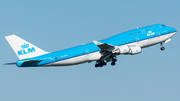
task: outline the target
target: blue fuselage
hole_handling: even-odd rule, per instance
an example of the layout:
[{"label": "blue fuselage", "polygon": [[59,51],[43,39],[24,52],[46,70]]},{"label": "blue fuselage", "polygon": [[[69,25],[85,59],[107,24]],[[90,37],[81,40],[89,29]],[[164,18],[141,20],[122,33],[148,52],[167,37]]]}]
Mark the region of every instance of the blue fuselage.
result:
[{"label": "blue fuselage", "polygon": [[[63,50],[58,51],[46,54],[40,56],[27,59],[25,59],[17,61],[17,66],[21,67],[30,66],[41,66],[58,62],[85,55],[90,54],[97,52],[100,52],[101,50],[99,47],[92,42],[87,44],[86,44]],[[145,40],[151,39],[157,37],[166,35],[172,33],[176,32],[177,30],[173,28],[160,24],[156,24],[154,25],[153,25],[136,29],[125,32],[119,34],[103,40],[102,40],[98,42],[105,43],[115,46],[120,46],[127,45],[133,43],[139,42]],[[23,62],[30,60],[40,60],[36,62],[34,62],[31,64],[28,63],[24,64]],[[146,47],[148,46],[141,46],[141,48]],[[153,43],[156,44],[158,43]],[[147,45],[150,46],[152,45]]]}]

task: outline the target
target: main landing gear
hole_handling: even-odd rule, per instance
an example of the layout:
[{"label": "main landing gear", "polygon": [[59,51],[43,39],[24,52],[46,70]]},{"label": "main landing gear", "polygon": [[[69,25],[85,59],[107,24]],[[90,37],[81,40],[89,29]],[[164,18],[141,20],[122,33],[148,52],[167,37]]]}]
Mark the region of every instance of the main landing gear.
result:
[{"label": "main landing gear", "polygon": [[[98,60],[95,65],[95,67],[102,67],[108,64],[103,60]],[[111,65],[113,66],[117,63],[114,63],[118,60],[116,59],[112,56],[111,55],[112,60]]]},{"label": "main landing gear", "polygon": [[96,62],[95,67],[104,67],[102,66],[106,65],[108,64],[104,61],[100,60]]},{"label": "main landing gear", "polygon": [[116,59],[112,56],[111,59],[112,57],[112,61],[111,65],[113,66],[117,63],[114,63],[118,60]]},{"label": "main landing gear", "polygon": [[163,43],[159,43],[161,44],[161,49],[162,51],[165,50],[165,47],[163,47]]}]

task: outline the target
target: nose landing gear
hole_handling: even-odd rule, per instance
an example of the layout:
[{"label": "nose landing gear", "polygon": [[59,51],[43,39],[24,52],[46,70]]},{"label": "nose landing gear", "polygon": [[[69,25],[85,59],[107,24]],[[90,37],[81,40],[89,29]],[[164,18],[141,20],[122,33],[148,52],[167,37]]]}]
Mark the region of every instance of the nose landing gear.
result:
[{"label": "nose landing gear", "polygon": [[165,51],[165,47],[161,47],[162,52],[164,49]]},{"label": "nose landing gear", "polygon": [[165,47],[163,47],[163,43],[159,43],[161,44],[161,48],[160,48],[162,51],[165,50]]}]

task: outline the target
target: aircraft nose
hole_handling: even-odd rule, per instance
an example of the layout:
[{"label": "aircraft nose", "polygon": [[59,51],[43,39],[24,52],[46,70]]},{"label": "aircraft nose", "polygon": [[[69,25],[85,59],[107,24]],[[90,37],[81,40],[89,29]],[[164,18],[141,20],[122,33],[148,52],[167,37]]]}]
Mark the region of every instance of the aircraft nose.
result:
[{"label": "aircraft nose", "polygon": [[176,28],[175,30],[174,28],[174,32],[177,32]]},{"label": "aircraft nose", "polygon": [[173,35],[171,36],[174,36],[176,34],[177,30],[173,28]]}]

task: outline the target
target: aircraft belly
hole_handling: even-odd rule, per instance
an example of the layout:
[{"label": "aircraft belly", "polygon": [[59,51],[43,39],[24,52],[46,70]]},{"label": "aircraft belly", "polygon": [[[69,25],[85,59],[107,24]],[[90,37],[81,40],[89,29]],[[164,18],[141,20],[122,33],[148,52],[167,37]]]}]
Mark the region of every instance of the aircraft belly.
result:
[{"label": "aircraft belly", "polygon": [[87,61],[86,55],[81,55],[83,56],[80,56],[68,59],[56,62],[53,63],[53,65],[58,66],[65,66],[78,64],[83,63]]},{"label": "aircraft belly", "polygon": [[[99,56],[100,53],[99,52],[95,52],[95,53],[88,54],[76,57],[64,60],[56,62],[49,64],[45,65],[48,66],[63,66],[74,65],[83,63],[88,62],[94,61],[98,60],[100,57]],[[95,57],[93,56],[98,56],[99,58],[97,60],[96,58],[96,57],[92,59],[92,57]]]}]

